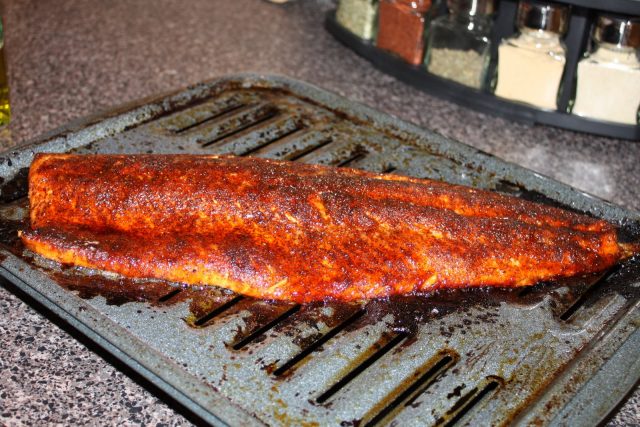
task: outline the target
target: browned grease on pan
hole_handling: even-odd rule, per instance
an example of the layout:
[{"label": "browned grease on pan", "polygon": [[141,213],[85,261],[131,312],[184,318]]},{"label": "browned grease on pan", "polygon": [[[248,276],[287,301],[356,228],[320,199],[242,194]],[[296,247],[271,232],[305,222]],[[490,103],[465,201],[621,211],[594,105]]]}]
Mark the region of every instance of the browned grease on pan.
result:
[{"label": "browned grease on pan", "polygon": [[[393,332],[413,335],[421,325],[443,317],[454,312],[467,313],[476,308],[476,316],[460,316],[460,325],[447,325],[440,323],[440,333],[444,336],[451,336],[457,329],[463,333],[467,326],[474,324],[496,322],[498,306],[503,302],[513,305],[529,306],[539,303],[548,295],[555,295],[552,310],[558,315],[574,302],[599,277],[593,276],[568,280],[557,283],[544,283],[524,289],[500,288],[442,289],[431,293],[392,297],[357,303],[344,303],[329,301],[303,305],[295,310],[296,304],[240,297],[224,288],[189,286],[158,280],[130,279],[74,267],[51,268],[37,261],[33,254],[25,250],[16,232],[28,225],[23,222],[0,219],[0,244],[13,253],[46,273],[59,285],[85,299],[103,296],[108,304],[117,305],[136,302],[154,306],[168,306],[189,301],[189,314],[184,320],[191,327],[205,327],[218,319],[243,311],[249,314],[243,317],[245,325],[231,344],[239,342],[247,336],[291,310],[296,323],[314,326],[321,322],[329,329],[339,326],[361,310],[363,314],[344,329],[349,330],[379,321],[388,314],[392,314],[394,319],[391,326]],[[638,262],[631,260],[620,269],[618,282],[631,275],[637,274]],[[319,332],[302,338],[292,334],[301,348],[306,347],[322,336],[324,332]],[[270,333],[289,333],[290,318],[276,324]],[[221,307],[225,308],[213,319],[197,324],[207,315]],[[601,292],[608,293],[613,292],[611,284]],[[265,339],[266,335],[255,337],[254,343]],[[325,314],[321,309],[329,305],[332,310]],[[562,294],[557,291],[567,285],[571,285]],[[24,206],[24,200],[17,204]]]}]

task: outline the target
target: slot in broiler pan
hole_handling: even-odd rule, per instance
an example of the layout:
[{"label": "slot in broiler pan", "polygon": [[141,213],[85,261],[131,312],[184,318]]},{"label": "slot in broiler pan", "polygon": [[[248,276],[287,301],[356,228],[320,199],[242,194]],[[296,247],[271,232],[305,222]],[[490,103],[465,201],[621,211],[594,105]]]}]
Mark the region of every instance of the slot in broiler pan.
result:
[{"label": "slot in broiler pan", "polygon": [[640,374],[640,260],[633,259],[601,276],[585,278],[568,283],[549,283],[523,290],[472,290],[354,304],[325,303],[300,306],[247,299],[219,289],[196,290],[156,281],[131,282],[94,271],[62,268],[22,250],[15,233],[26,217],[26,174],[34,152],[123,153],[230,153],[361,168],[379,172],[434,178],[509,193],[601,217],[620,225],[623,240],[639,240],[640,214],[617,207],[527,170],[308,85],[280,77],[242,75],[215,80],[154,101],[123,108],[116,112],[76,122],[1,157],[1,275],[211,424],[330,425],[498,425],[513,422],[523,424],[581,425],[598,423],[634,385]]}]

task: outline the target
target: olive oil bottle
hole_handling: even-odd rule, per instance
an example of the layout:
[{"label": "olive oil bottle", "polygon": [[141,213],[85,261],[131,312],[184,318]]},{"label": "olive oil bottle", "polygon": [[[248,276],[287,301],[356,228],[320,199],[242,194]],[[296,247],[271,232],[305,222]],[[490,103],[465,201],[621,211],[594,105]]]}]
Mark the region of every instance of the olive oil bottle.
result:
[{"label": "olive oil bottle", "polygon": [[0,22],[0,127],[8,124],[11,118],[9,95],[9,89],[5,63],[4,44],[4,31],[1,19]]}]

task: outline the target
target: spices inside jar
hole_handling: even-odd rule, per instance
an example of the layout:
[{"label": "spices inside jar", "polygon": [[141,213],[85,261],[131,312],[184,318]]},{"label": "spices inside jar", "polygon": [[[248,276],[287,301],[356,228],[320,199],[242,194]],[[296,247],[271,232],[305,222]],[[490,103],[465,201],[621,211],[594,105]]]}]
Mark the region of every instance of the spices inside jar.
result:
[{"label": "spices inside jar", "polygon": [[442,48],[440,49],[432,49],[430,53],[431,57],[430,64],[428,69],[431,73],[449,80],[455,81],[464,85],[476,88],[480,88],[482,85],[485,67],[485,63],[482,56],[474,51],[470,50],[462,50]]},{"label": "spices inside jar", "polygon": [[490,34],[492,23],[491,17],[494,11],[494,0],[448,0],[447,5],[450,14],[435,19],[431,26],[427,44],[427,53],[425,59],[427,70],[431,73],[473,88],[480,89],[484,82],[490,57]]},{"label": "spices inside jar", "polygon": [[594,50],[579,62],[577,70],[577,84],[575,102],[571,113],[600,120],[634,125],[640,122],[640,46],[640,19],[614,16],[599,16],[594,35]]},{"label": "spices inside jar", "polygon": [[496,96],[533,105],[542,109],[553,110],[557,109],[557,98],[566,61],[566,49],[560,38],[566,30],[568,13],[568,7],[561,5],[521,1],[518,8],[518,24],[519,32],[516,36],[503,40],[499,48],[497,85],[495,91]]},{"label": "spices inside jar", "polygon": [[371,40],[375,37],[376,25],[376,20],[378,8],[378,0],[341,0],[336,11],[336,20],[345,28],[359,37],[365,40]]},{"label": "spices inside jar", "polygon": [[395,53],[407,62],[414,65],[418,65],[422,62],[424,54],[425,38],[426,27],[431,6],[431,0],[418,0],[414,1],[400,0],[380,0],[379,10],[377,47]]}]

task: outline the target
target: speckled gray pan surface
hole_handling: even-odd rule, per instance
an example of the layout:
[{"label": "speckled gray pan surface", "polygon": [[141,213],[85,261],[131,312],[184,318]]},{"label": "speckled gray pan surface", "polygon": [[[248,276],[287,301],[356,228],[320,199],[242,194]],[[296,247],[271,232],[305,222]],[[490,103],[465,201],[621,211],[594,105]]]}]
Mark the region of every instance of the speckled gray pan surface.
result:
[{"label": "speckled gray pan surface", "polygon": [[[43,2],[38,0],[15,1],[7,0],[2,2],[13,116],[11,126],[0,131],[0,141],[7,149],[74,119],[114,105],[173,90],[217,76],[244,71],[284,74],[304,80],[516,163],[630,209],[640,209],[640,144],[598,137],[539,126],[530,127],[471,111],[415,90],[379,72],[333,39],[323,28],[324,13],[333,7],[331,1],[297,1],[279,6],[260,0],[192,0],[187,3],[170,0],[104,1],[96,0]],[[186,425],[190,423],[122,373],[4,289],[0,287],[0,423],[11,425],[75,424]],[[640,424],[640,394],[636,391],[610,422],[613,426]]]},{"label": "speckled gray pan surface", "polygon": [[[329,303],[298,306],[242,298],[217,288],[205,293],[166,286],[156,295],[146,290],[156,282],[132,282],[127,285],[145,291],[117,302],[113,299],[126,289],[120,279],[81,269],[65,269],[22,250],[13,233],[3,233],[3,276],[209,423],[286,425],[308,423],[327,425],[361,424],[452,425],[502,424],[509,421],[555,425],[571,423],[598,423],[634,385],[640,372],[640,334],[636,324],[640,320],[639,263],[633,259],[601,276],[519,291],[473,291],[406,299],[345,304]],[[150,103],[74,123],[0,159],[3,231],[25,218],[25,172],[35,152],[124,153],[184,153],[248,155],[366,169],[372,171],[439,179],[561,205],[618,223],[625,238],[638,239],[640,215],[582,193],[537,174],[308,85],[284,78],[244,75],[201,84]],[[594,398],[592,390],[608,390]]]}]

